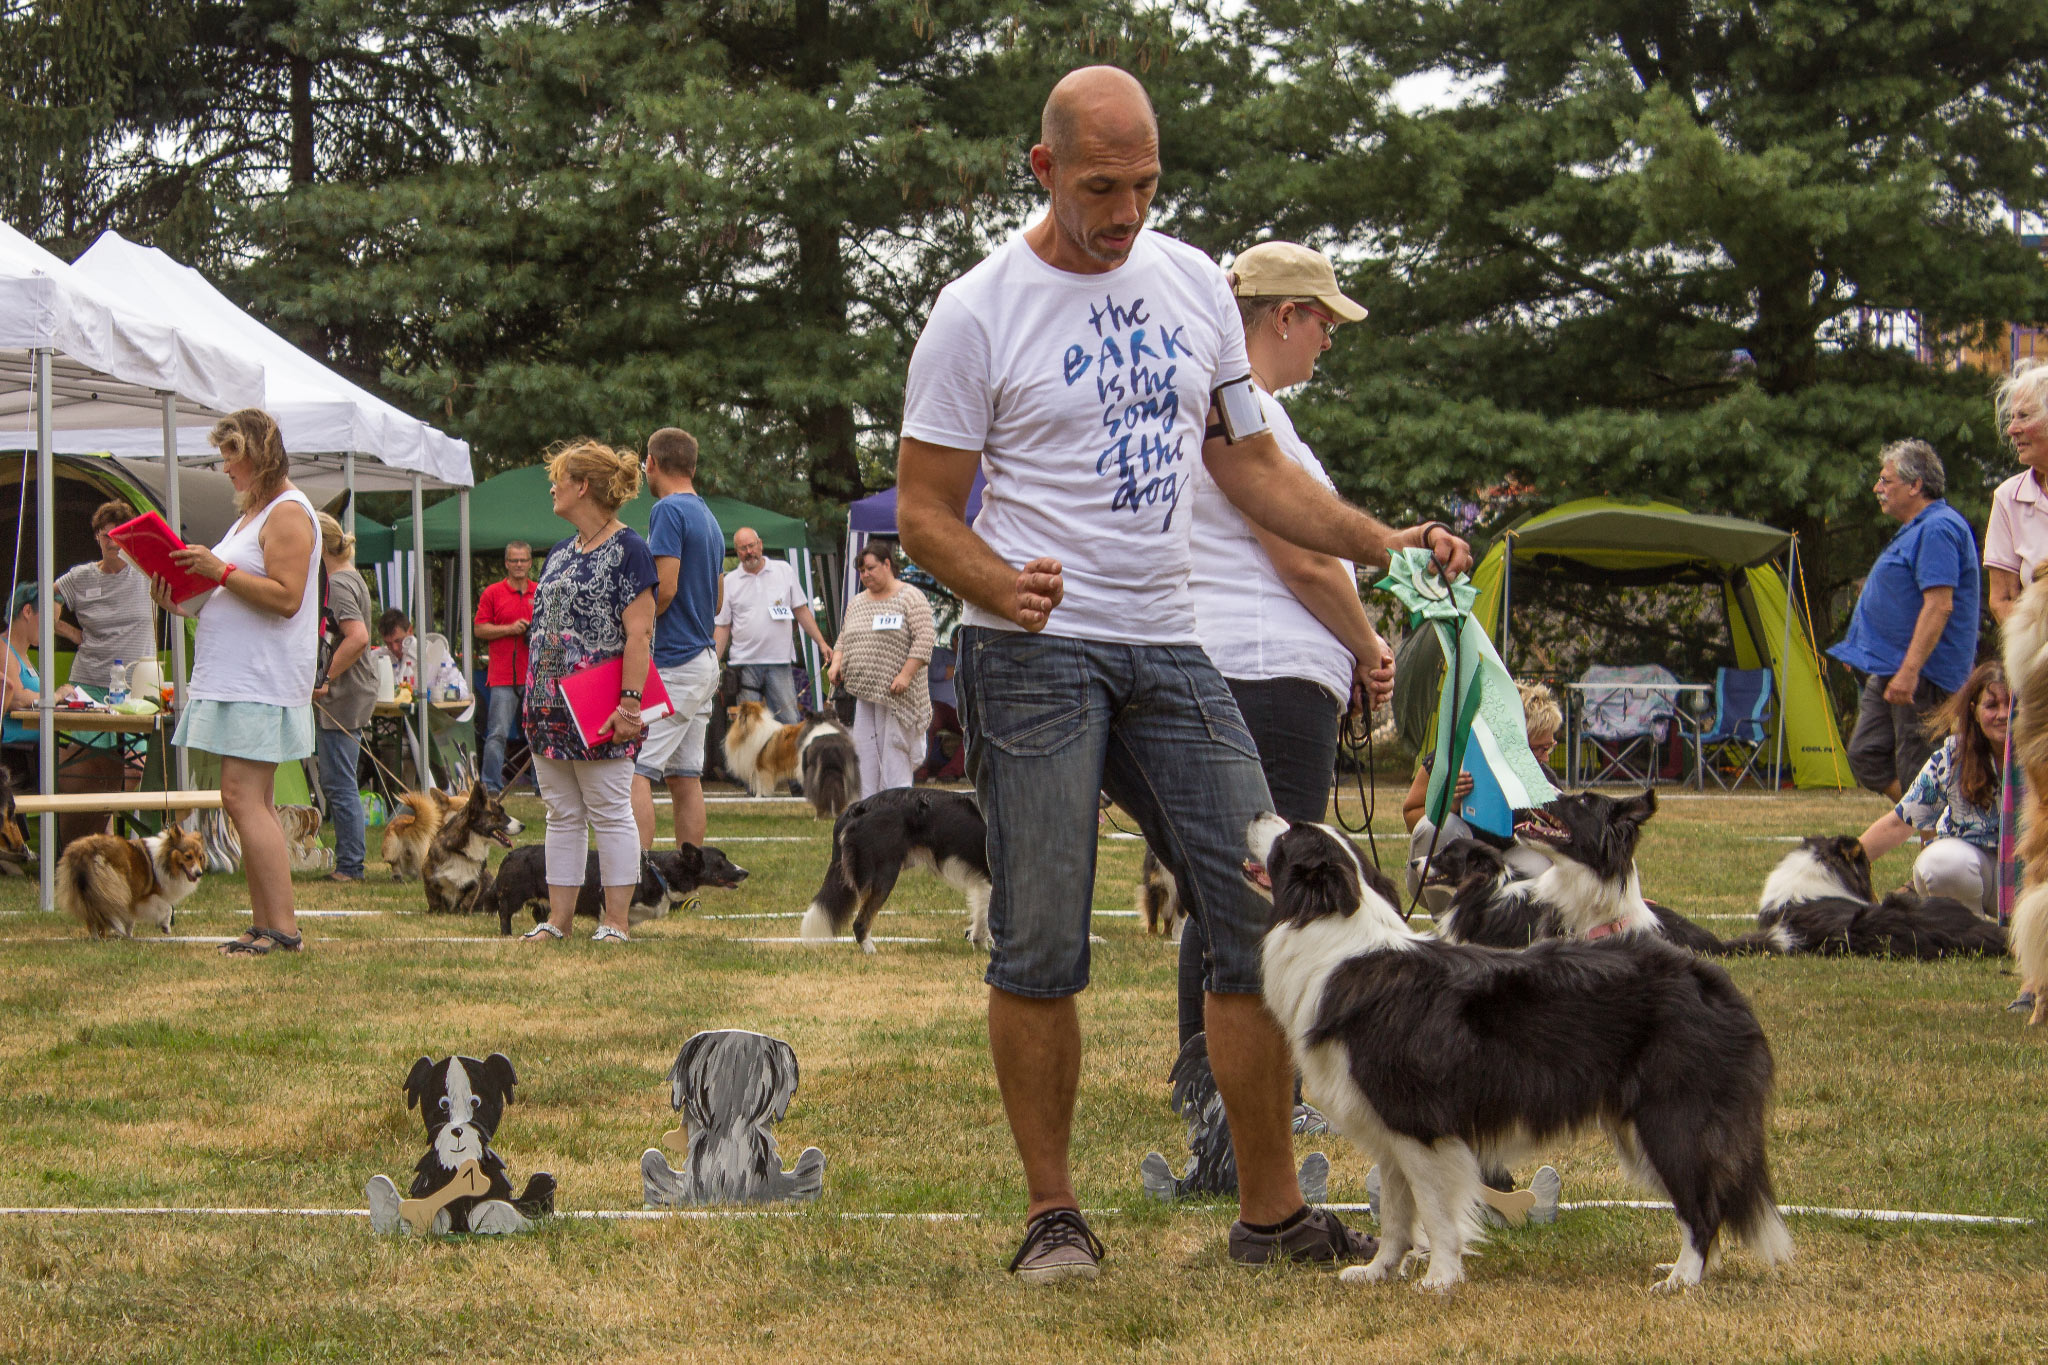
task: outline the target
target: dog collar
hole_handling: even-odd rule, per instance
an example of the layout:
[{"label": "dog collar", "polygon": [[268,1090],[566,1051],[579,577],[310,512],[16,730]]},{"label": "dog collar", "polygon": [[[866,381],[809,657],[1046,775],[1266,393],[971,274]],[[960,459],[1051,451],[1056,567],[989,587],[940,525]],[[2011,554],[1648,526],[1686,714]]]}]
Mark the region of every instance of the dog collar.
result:
[{"label": "dog collar", "polygon": [[1585,937],[1587,941],[1597,940],[1604,937],[1620,933],[1624,928],[1625,920],[1618,919],[1598,926],[1588,932]]}]

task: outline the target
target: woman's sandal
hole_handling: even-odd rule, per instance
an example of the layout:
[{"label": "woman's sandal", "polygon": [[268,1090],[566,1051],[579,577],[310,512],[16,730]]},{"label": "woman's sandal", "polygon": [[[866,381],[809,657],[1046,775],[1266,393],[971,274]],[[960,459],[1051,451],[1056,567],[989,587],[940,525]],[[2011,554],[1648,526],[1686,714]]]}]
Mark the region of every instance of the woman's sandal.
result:
[{"label": "woman's sandal", "polygon": [[532,930],[520,936],[521,941],[535,942],[551,940],[560,940],[566,937],[565,933],[547,920],[538,921]]},{"label": "woman's sandal", "polygon": [[273,951],[297,952],[303,949],[303,935],[262,927],[252,927],[240,937],[221,946],[219,950],[223,955],[266,955]]},{"label": "woman's sandal", "polygon": [[593,942],[604,943],[625,943],[630,942],[629,935],[622,931],[610,925],[600,924],[590,937]]}]

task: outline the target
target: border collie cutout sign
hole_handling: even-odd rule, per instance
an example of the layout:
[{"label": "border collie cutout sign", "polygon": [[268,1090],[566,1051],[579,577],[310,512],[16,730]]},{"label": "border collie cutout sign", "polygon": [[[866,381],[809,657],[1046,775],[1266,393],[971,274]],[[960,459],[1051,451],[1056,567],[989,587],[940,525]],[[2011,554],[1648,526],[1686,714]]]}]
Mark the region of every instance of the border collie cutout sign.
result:
[{"label": "border collie cutout sign", "polygon": [[517,1233],[531,1228],[533,1219],[552,1213],[556,1184],[552,1174],[536,1172],[516,1199],[502,1159],[489,1145],[518,1080],[506,1055],[495,1052],[484,1060],[454,1055],[437,1062],[424,1055],[413,1065],[404,1084],[408,1107],[420,1109],[430,1146],[417,1163],[407,1199],[400,1200],[395,1183],[382,1174],[372,1177],[366,1188],[373,1231],[382,1234]]},{"label": "border collie cutout sign", "polygon": [[650,1208],[817,1199],[822,1192],[826,1158],[817,1147],[805,1148],[792,1169],[784,1172],[772,1125],[784,1118],[799,1083],[795,1051],[785,1041],[745,1030],[721,1030],[698,1033],[685,1042],[669,1074],[672,1107],[682,1114],[682,1125],[662,1135],[664,1145],[679,1146],[687,1139],[688,1158],[682,1171],[674,1169],[659,1149],[646,1149],[641,1159],[644,1204]]}]

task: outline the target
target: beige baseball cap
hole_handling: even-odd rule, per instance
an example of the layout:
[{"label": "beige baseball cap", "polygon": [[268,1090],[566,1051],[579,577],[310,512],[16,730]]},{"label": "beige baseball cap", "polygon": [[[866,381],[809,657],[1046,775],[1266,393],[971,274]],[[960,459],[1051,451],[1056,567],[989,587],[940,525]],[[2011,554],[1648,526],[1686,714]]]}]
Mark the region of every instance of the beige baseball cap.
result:
[{"label": "beige baseball cap", "polygon": [[1367,317],[1367,310],[1340,291],[1331,262],[1319,251],[1286,241],[1267,241],[1239,253],[1230,268],[1235,280],[1234,293],[1241,297],[1314,297],[1341,321],[1355,324]]}]

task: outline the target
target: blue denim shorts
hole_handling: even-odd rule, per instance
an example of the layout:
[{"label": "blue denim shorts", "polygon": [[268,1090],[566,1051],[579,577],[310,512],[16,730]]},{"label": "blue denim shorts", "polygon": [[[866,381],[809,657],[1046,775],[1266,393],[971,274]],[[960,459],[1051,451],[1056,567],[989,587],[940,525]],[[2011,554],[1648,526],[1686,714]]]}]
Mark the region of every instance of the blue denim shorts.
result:
[{"label": "blue denim shorts", "polygon": [[1183,904],[1205,927],[1209,948],[1203,985],[1216,993],[1257,994],[1260,990],[1260,948],[1269,909],[1242,879],[1246,826],[1272,803],[1255,747],[1226,684],[1199,645],[1130,645],[967,627],[957,635],[959,703],[968,740],[967,768],[989,827],[987,848],[994,884],[988,919],[994,943],[986,982],[1012,995],[1055,999],[1079,993],[1089,980],[1089,921],[1095,886],[1098,792],[1105,792],[1132,814],[1145,838],[1178,879]]}]

